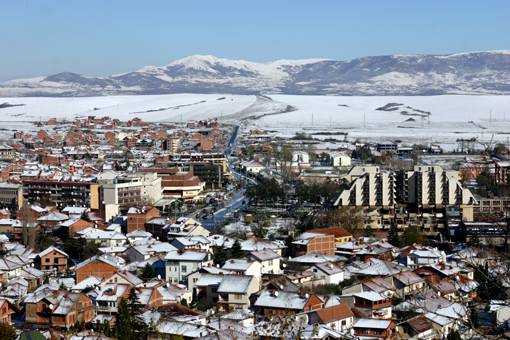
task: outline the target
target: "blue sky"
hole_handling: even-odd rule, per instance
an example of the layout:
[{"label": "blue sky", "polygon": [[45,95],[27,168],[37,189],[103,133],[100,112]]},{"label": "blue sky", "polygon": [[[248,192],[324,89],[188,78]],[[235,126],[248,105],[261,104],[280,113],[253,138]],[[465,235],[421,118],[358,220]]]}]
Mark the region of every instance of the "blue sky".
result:
[{"label": "blue sky", "polygon": [[264,61],[276,59],[317,58],[347,59],[369,55],[461,52],[473,50],[510,49],[510,1],[429,0],[425,1],[361,0],[344,1],[336,0],[231,0],[175,1],[141,0],[137,1],[125,0],[15,0],[0,2],[0,30],[1,34],[0,63],[0,80],[70,71],[91,75],[106,75],[134,70],[146,65],[163,65],[175,59],[192,54],[211,54],[222,57]]}]

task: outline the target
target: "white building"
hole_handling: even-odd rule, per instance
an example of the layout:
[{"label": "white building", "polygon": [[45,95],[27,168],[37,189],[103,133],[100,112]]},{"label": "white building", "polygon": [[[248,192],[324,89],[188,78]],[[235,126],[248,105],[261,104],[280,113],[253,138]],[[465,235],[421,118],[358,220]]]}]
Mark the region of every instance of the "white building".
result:
[{"label": "white building", "polygon": [[117,205],[127,207],[142,204],[153,204],[162,198],[161,178],[158,177],[156,173],[144,173],[119,175],[113,172],[105,172],[98,176],[98,183],[101,184],[103,193],[103,201],[105,205]]},{"label": "white building", "polygon": [[346,167],[351,166],[351,157],[348,155],[342,152],[335,152],[330,155],[333,168],[334,167]]},{"label": "white building", "polygon": [[168,253],[165,257],[166,280],[171,283],[179,283],[185,280],[188,275],[207,265],[211,264],[209,253],[196,251],[188,251],[182,252],[176,251]]}]

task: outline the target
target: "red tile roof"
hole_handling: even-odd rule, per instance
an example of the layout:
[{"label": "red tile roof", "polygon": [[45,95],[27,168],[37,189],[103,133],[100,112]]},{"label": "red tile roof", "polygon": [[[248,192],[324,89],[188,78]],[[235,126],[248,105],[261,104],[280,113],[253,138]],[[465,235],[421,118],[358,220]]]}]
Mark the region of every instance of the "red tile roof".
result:
[{"label": "red tile roof", "polygon": [[316,311],[317,314],[322,323],[327,323],[345,319],[346,318],[353,317],[354,315],[348,305],[343,303],[330,307],[320,309]]}]

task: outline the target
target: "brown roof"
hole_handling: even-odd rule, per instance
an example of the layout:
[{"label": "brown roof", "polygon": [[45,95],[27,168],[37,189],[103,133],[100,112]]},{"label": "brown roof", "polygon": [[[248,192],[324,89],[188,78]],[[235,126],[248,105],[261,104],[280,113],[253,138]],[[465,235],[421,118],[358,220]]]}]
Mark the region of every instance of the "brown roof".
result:
[{"label": "brown roof", "polygon": [[337,305],[330,307],[320,309],[316,311],[317,314],[322,323],[327,323],[343,319],[355,316],[347,304],[342,303]]},{"label": "brown roof", "polygon": [[327,228],[320,228],[309,230],[308,231],[308,232],[315,233],[319,233],[333,235],[336,237],[342,237],[353,236],[352,233],[341,227],[329,227]]},{"label": "brown roof", "polygon": [[418,334],[426,331],[432,328],[433,326],[431,322],[423,315],[420,315],[406,321],[406,323],[418,333]]}]

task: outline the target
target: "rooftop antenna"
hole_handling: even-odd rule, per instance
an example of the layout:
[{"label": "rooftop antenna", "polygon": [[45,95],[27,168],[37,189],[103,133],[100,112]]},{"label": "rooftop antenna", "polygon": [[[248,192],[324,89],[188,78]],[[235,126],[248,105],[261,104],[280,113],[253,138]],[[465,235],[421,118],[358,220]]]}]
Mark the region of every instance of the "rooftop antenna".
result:
[{"label": "rooftop antenna", "polygon": [[312,112],[312,120],[311,124],[313,127],[314,123],[314,115]]}]

